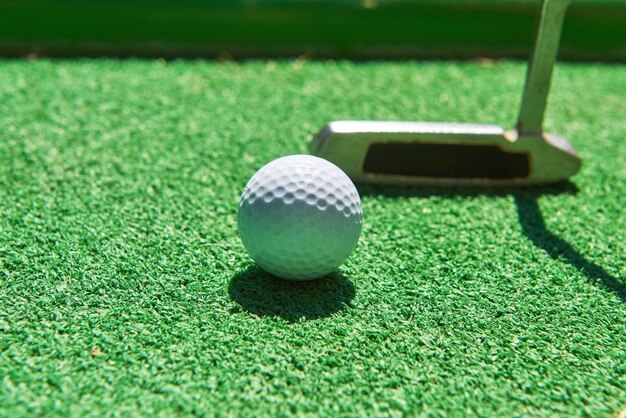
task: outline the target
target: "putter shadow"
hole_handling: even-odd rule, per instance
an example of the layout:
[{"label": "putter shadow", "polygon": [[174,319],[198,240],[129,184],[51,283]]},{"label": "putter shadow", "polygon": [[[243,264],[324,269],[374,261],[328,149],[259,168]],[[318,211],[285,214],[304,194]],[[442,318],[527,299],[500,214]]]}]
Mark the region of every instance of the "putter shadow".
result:
[{"label": "putter shadow", "polygon": [[615,293],[622,301],[626,303],[626,285],[623,280],[613,276],[600,266],[587,260],[566,241],[549,231],[546,226],[537,201],[539,195],[531,193],[512,193],[517,207],[518,216],[523,232],[536,246],[542,249],[553,259],[565,261],[578,270],[583,272],[591,282],[599,284],[606,289]]},{"label": "putter shadow", "polygon": [[279,317],[290,322],[295,322],[302,319],[311,320],[328,317],[333,314],[341,311],[350,304],[355,295],[355,287],[341,272],[335,272],[322,278],[310,281],[287,281],[273,277],[254,264],[246,269],[235,274],[231,279],[228,290],[231,298],[245,310],[260,317]]},{"label": "putter shadow", "polygon": [[472,198],[481,196],[498,197],[513,196],[517,209],[518,218],[523,232],[531,241],[534,245],[546,252],[550,257],[556,260],[564,261],[585,274],[588,280],[595,284],[615,293],[622,301],[626,302],[626,283],[619,278],[613,276],[600,266],[587,260],[566,241],[548,230],[538,204],[539,197],[549,195],[575,195],[579,192],[577,186],[569,181],[548,186],[532,187],[484,188],[480,187],[423,187],[359,185],[358,189],[361,196],[382,196],[391,198],[414,197],[420,197],[425,198],[435,196],[446,198],[454,198],[459,197]]},{"label": "putter shadow", "polygon": [[493,187],[481,186],[474,187],[462,186],[451,186],[441,187],[425,186],[421,187],[413,186],[391,186],[358,184],[357,188],[361,196],[382,196],[391,198],[410,197],[419,197],[424,198],[435,196],[446,198],[464,197],[469,198],[482,196],[495,197],[501,197],[510,196],[518,193],[538,196],[543,195],[575,195],[579,192],[576,185],[570,182],[565,182],[544,186]]}]

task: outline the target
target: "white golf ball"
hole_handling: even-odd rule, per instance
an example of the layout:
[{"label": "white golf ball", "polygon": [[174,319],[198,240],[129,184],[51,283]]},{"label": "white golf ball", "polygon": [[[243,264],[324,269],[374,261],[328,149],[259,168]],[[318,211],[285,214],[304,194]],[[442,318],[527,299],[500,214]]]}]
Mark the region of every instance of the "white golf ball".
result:
[{"label": "white golf ball", "polygon": [[258,266],[276,277],[292,280],[308,280],[325,276],[342,264],[355,248],[361,232],[363,214],[359,195],[354,185],[345,173],[335,165],[323,159],[308,155],[293,155],[277,159],[262,167],[248,182],[242,194],[238,209],[238,223],[240,236],[245,247]]}]

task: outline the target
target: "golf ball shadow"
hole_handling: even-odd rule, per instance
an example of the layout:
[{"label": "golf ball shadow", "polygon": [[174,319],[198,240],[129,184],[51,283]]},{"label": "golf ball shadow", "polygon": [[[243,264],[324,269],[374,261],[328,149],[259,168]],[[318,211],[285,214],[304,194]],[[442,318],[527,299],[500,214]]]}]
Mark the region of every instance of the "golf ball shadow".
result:
[{"label": "golf ball shadow", "polygon": [[254,264],[246,269],[234,275],[229,284],[229,296],[246,311],[261,317],[279,317],[288,321],[293,322],[303,319],[310,320],[327,317],[344,309],[350,304],[355,295],[355,287],[343,274],[337,271],[319,279],[308,281],[288,281],[276,278]]}]

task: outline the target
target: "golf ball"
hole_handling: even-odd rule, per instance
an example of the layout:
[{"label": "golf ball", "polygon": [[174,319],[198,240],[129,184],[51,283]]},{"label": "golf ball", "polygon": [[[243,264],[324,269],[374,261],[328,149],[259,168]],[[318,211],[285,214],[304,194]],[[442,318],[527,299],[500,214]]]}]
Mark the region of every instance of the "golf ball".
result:
[{"label": "golf ball", "polygon": [[361,233],[363,214],[359,195],[354,185],[346,174],[335,165],[323,159],[308,155],[293,155],[277,159],[267,164],[254,174],[245,187],[240,200],[238,210],[238,225],[241,238],[245,247],[258,266],[276,277],[292,280],[308,280],[325,276],[341,265],[354,249]]}]

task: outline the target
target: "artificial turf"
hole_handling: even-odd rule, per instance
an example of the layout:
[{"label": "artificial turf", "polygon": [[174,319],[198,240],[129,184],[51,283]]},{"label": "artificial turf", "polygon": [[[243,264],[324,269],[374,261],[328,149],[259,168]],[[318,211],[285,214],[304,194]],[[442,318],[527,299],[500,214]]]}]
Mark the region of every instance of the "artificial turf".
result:
[{"label": "artificial turf", "polygon": [[237,235],[236,212],[238,197],[249,176],[275,157],[306,152],[306,138],[332,119],[364,119],[481,122],[513,127],[526,66],[520,62],[381,62],[367,63],[290,61],[237,63],[91,60],[43,61],[0,61],[0,416],[68,415],[77,416],[170,416],[177,414],[252,416],[549,415],[576,416],[615,416],[626,407],[626,209],[626,120],[624,116],[626,66],[561,63],[556,70],[547,122],[548,129],[571,139],[585,163],[569,184],[529,189],[412,189],[360,186],[365,216],[362,238],[355,252],[334,276],[307,283],[290,283],[271,278],[253,266]]}]

